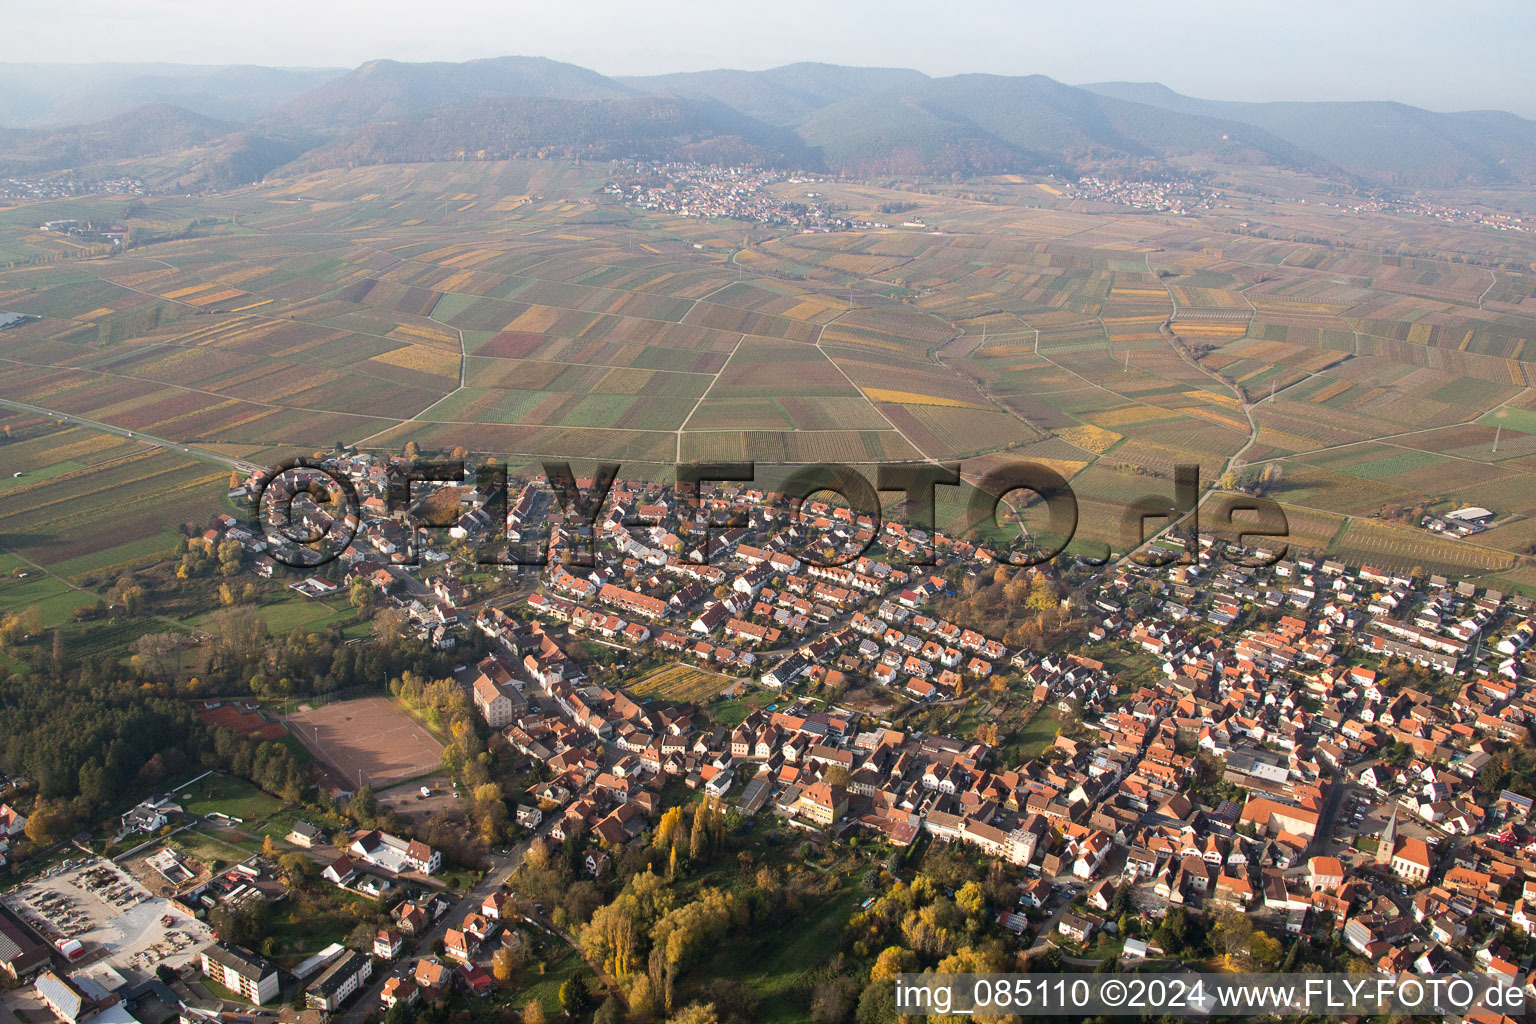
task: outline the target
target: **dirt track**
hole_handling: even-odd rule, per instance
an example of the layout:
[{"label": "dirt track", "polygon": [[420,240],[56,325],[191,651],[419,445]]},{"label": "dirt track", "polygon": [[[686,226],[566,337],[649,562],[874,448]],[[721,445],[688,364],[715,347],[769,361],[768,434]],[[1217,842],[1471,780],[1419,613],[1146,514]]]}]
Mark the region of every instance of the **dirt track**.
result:
[{"label": "dirt track", "polygon": [[342,788],[355,789],[361,782],[380,790],[434,771],[439,766],[443,746],[430,732],[383,696],[337,702],[286,717],[288,728],[316,757],[332,769],[332,776]]}]

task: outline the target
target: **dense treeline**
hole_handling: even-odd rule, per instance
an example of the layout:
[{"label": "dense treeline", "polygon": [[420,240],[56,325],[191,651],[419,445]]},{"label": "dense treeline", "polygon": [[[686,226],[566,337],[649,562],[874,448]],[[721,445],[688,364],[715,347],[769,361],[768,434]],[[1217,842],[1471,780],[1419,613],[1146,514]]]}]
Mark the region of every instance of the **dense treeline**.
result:
[{"label": "dense treeline", "polygon": [[386,680],[410,671],[425,677],[445,677],[462,660],[479,657],[475,639],[449,656],[405,635],[406,626],[391,609],[374,616],[374,643],[346,645],[339,624],[333,624],[321,633],[298,627],[286,635],[270,636],[259,609],[249,606],[224,607],[209,620],[213,640],[190,647],[182,636],[166,633],[147,634],[137,642],[130,666],[140,678],[170,681],[191,694],[234,695],[248,693],[264,698],[322,694],[369,684],[383,689]]},{"label": "dense treeline", "polygon": [[0,760],[10,772],[33,779],[42,799],[83,797],[93,804],[108,804],[137,779],[157,751],[161,752],[160,770],[182,770],[198,761],[207,737],[185,702],[146,694],[138,687],[33,675],[9,676],[0,692]]},{"label": "dense treeline", "polygon": [[[262,582],[248,574],[239,543],[207,544],[196,536],[179,541],[176,559],[121,573],[106,572],[85,581],[101,593],[96,602],[75,608],[72,634],[87,638],[90,631],[133,628],[133,639],[112,645],[111,653],[85,669],[103,677],[133,678],[186,696],[255,696],[265,698],[312,696],[367,685],[383,689],[385,681],[409,671],[431,679],[446,676],[454,665],[483,656],[485,639],[472,631],[453,652],[439,651],[420,641],[403,608],[375,605],[371,588],[362,588],[369,600],[352,602],[361,623],[334,621],[317,630],[304,625],[276,634],[269,629],[269,605],[292,599],[286,588]],[[0,646],[10,642],[14,656],[40,671],[73,670],[68,641],[51,661],[40,643],[17,646],[24,636],[39,637],[42,624],[25,619],[28,609],[0,619]],[[197,632],[153,627],[153,617],[186,621],[211,607],[216,610],[200,619]],[[343,628],[364,625],[372,636],[349,639]]]},{"label": "dense treeline", "polygon": [[430,818],[425,829],[416,829],[428,843],[443,850],[447,858],[468,866],[477,862],[482,849],[502,845],[520,834],[510,812],[506,795],[524,791],[534,780],[532,774],[524,770],[521,757],[508,743],[492,743],[495,735],[476,712],[464,687],[450,678],[430,680],[408,670],[390,682],[389,690],[404,708],[440,732],[448,733],[440,765],[462,783],[471,799],[462,817],[442,810]]},{"label": "dense treeline", "polygon": [[[470,829],[449,813],[436,814],[423,831],[380,807],[351,816],[356,823],[411,834],[420,832],[454,863],[473,867],[487,846],[505,844],[516,833],[504,795],[529,785],[512,758],[496,756],[461,687],[448,677],[455,665],[481,657],[484,639],[473,635],[450,654],[422,642],[402,611],[394,607],[358,608],[373,636],[350,641],[339,621],[317,631],[301,626],[282,634],[269,633],[260,583],[236,584],[241,558],[238,545],[211,547],[193,539],[178,546],[179,559],[93,581],[103,589],[97,603],[77,608],[70,628],[44,629],[36,607],[0,616],[0,644],[12,661],[12,669],[0,668],[0,769],[27,782],[8,798],[33,819],[28,836],[41,847],[113,818],[137,801],[211,768],[242,777],[289,804],[304,801],[311,782],[303,754],[280,742],[261,742],[199,720],[197,699],[253,697],[270,701],[317,696],[396,692],[409,710],[450,735],[443,762],[472,794]],[[212,603],[218,608],[194,633],[156,627],[155,619],[183,618]]]},{"label": "dense treeline", "polygon": [[[1011,940],[993,924],[998,912],[1017,904],[1017,874],[1007,866],[944,849],[930,851],[909,881],[903,853],[875,848],[825,847],[769,827],[754,829],[736,813],[707,800],[670,807],[661,814],[644,843],[609,848],[614,870],[592,880],[583,869],[581,854],[595,839],[576,833],[557,846],[535,839],[512,883],[520,894],[549,906],[554,923],[575,935],[583,953],[613,993],[609,1018],[635,1024],[750,1024],[787,1009],[815,1024],[897,1024],[891,980],[898,972],[931,969],[960,972],[1012,970],[1021,964]],[[847,917],[826,913],[829,901],[856,899],[860,890],[870,897]],[[778,957],[806,931],[825,936],[824,946]],[[736,957],[766,956],[774,966],[740,972]],[[762,976],[781,972],[794,976],[789,981]]]},{"label": "dense treeline", "polygon": [[[752,1024],[759,1019],[759,996],[748,981],[718,978],[720,949],[731,943],[752,943],[762,936],[794,928],[799,916],[813,910],[844,883],[837,873],[812,870],[785,857],[778,834],[762,833],[766,847],[752,840],[740,815],[707,800],[663,811],[644,843],[609,846],[575,828],[560,845],[534,839],[512,883],[519,894],[547,905],[555,925],[573,934],[582,952],[613,992],[598,1010],[597,1020],[627,1019],[634,1024],[664,1021],[697,1024]],[[613,868],[594,880],[583,865],[583,854],[596,844],[613,857]]]},{"label": "dense treeline", "polygon": [[0,764],[11,776],[28,780],[37,797],[27,829],[28,838],[42,846],[68,837],[76,827],[138,800],[162,785],[175,785],[197,772],[213,768],[235,774],[286,800],[300,800],[306,785],[306,768],[282,743],[258,741],[200,721],[189,703],[146,685],[101,680],[88,668],[71,673],[34,671],[0,676]]},{"label": "dense treeline", "polygon": [[[140,635],[128,656],[73,658],[57,629],[50,635],[28,625],[26,612],[16,614],[16,631],[37,639],[9,648],[22,669],[0,673],[0,764],[11,774],[32,779],[42,800],[81,800],[80,813],[97,811],[181,771],[213,767],[229,770],[286,799],[297,799],[303,789],[303,772],[282,744],[261,744],[201,723],[187,698],[213,696],[297,697],[375,685],[381,693],[392,676],[446,677],[451,668],[450,656],[425,646],[388,619],[372,644],[347,645],[338,626],[319,633],[300,628],[281,636],[269,636],[259,610],[248,606],[222,608],[209,623],[212,638],[199,644],[176,632]],[[129,624],[144,614],[145,593],[136,583],[111,594]],[[457,654],[474,657],[474,648]]]}]

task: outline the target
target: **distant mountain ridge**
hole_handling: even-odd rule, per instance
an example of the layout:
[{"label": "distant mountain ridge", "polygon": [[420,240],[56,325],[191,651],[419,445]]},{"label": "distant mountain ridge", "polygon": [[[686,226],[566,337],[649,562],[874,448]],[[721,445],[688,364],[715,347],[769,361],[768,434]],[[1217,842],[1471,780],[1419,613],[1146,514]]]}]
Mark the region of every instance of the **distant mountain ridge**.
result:
[{"label": "distant mountain ridge", "polygon": [[757,72],[720,70],[617,79],[622,83],[641,92],[686,98],[715,100],[768,123],[787,125],[834,103],[883,91],[914,87],[930,80],[926,74],[910,69],[848,67],[819,63],[803,62]]},{"label": "distant mountain ridge", "polygon": [[1205,100],[1184,96],[1160,84],[1112,82],[1086,85],[1081,88],[1101,95],[1192,115],[1218,117],[1257,127],[1313,153],[1353,175],[1382,184],[1408,186],[1465,183],[1481,184],[1536,180],[1536,122],[1502,111],[1433,112],[1391,101],[1320,102],[1246,102]]},{"label": "distant mountain ridge", "polygon": [[804,166],[815,159],[794,132],[752,119],[722,104],[651,96],[585,100],[517,96],[469,100],[391,121],[368,123],[347,131],[298,159],[296,169],[321,169],[338,165],[544,156],[607,159],[629,156],[709,162]]},{"label": "distant mountain ridge", "polygon": [[1265,163],[1320,172],[1332,170],[1326,162],[1262,130],[1212,117],[1179,113],[1093,94],[1041,76],[1016,77],[964,75],[923,81],[912,87],[873,94],[824,107],[801,122],[801,134],[824,153],[829,166],[857,173],[996,173],[1018,170],[1066,170],[1087,163],[1156,162],[1169,156],[1202,156],[1234,163]]},{"label": "distant mountain ridge", "polygon": [[418,114],[468,100],[515,96],[567,100],[617,99],[636,95],[635,91],[589,69],[544,58],[515,56],[454,63],[406,63],[388,60],[373,60],[276,108],[266,120],[275,123],[331,131]]},{"label": "distant mountain ridge", "polygon": [[0,129],[0,176],[17,177],[60,171],[87,171],[104,177],[119,174],[146,175],[145,167],[123,165],[176,153],[181,158],[159,176],[162,182],[189,188],[226,188],[260,179],[273,168],[293,160],[302,149],[297,145],[253,131],[244,125],[207,117],[175,106],[153,103],[100,122],[51,130],[25,129]]},{"label": "distant mountain ridge", "polygon": [[[127,97],[156,90],[186,93],[186,104],[153,103],[66,128],[0,130],[0,170],[29,173],[153,158],[178,186],[220,186],[258,178],[279,167],[318,169],[360,162],[493,158],[528,154],[736,160],[862,175],[958,176],[1029,171],[1159,173],[1188,160],[1281,167],[1356,182],[1411,187],[1536,181],[1536,122],[1498,111],[1440,114],[1396,103],[1240,103],[1189,98],[1155,83],[1101,83],[1077,88],[1042,76],[959,75],[935,78],[914,70],[801,63],[760,71],[723,70],[618,78],[547,58],[511,56],[458,63],[372,60],[351,71],[111,65],[17,79],[14,69],[38,66],[0,64],[0,116],[55,117],[94,105],[111,82]],[[255,111],[232,119],[202,112],[215,107]]]},{"label": "distant mountain ridge", "polygon": [[0,128],[54,129],[103,121],[146,105],[175,105],[210,118],[235,121],[252,120],[285,102],[345,73],[341,68],[281,68],[246,65],[208,66],[141,63],[71,65],[0,62]]}]

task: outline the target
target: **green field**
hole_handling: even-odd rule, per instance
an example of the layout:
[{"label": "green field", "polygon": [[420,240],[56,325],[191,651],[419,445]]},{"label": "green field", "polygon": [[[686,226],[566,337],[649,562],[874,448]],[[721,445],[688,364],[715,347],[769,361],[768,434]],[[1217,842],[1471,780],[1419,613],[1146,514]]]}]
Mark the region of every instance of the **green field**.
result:
[{"label": "green field", "polygon": [[9,490],[17,489],[71,472],[88,468],[85,463],[71,459],[55,463],[44,465],[27,472],[22,476],[17,476],[13,473],[0,476],[0,496]]},{"label": "green field", "polygon": [[139,561],[171,552],[178,539],[174,524],[190,521],[201,527],[211,515],[226,510],[219,486],[225,475],[211,473],[207,465],[182,454],[160,451],[114,460],[110,464],[63,472],[44,480],[32,479],[27,487],[13,487],[0,505],[0,534],[9,550],[51,567],[70,579],[110,566]]},{"label": "green field", "polygon": [[245,826],[250,826],[281,809],[283,805],[281,801],[244,780],[224,775],[213,775],[196,782],[188,789],[175,794],[188,814],[203,816],[216,812],[241,819]]},{"label": "green field", "polygon": [[1513,430],[1529,434],[1536,434],[1536,411],[1509,407],[1502,407],[1481,417],[1479,422],[1489,426],[1501,426],[1507,430]]},{"label": "green field", "polygon": [[35,604],[39,608],[45,626],[54,626],[68,621],[72,610],[81,605],[94,603],[94,597],[79,592],[32,565],[11,554],[0,552],[0,611],[19,610]]},{"label": "green field", "polygon": [[211,867],[216,863],[222,867],[243,861],[261,850],[259,844],[251,843],[242,845],[215,836],[195,828],[176,832],[167,839],[168,844],[207,867]]},{"label": "green field", "polygon": [[[297,628],[305,628],[318,632],[335,622],[350,622],[357,614],[349,604],[343,591],[326,598],[309,598],[285,588],[257,606],[272,635],[286,634]],[[201,629],[209,629],[215,613],[211,611],[195,615],[186,620],[188,625]]]},{"label": "green field", "polygon": [[181,537],[175,530],[168,528],[137,539],[74,558],[68,559],[52,564],[52,568],[61,575],[72,579],[98,570],[155,560],[171,555]]},{"label": "green field", "polygon": [[1059,715],[1054,709],[1041,708],[1019,732],[1007,739],[1010,743],[1021,748],[1021,758],[1027,760],[1038,756],[1053,745],[1061,726]]},{"label": "green field", "polygon": [[268,936],[274,943],[272,956],[279,964],[291,967],[330,944],[342,942],[363,918],[378,912],[379,906],[375,901],[336,887],[327,886],[314,894],[293,894],[273,905]]},{"label": "green field", "polygon": [[568,979],[579,977],[591,984],[597,981],[589,966],[574,949],[560,941],[546,939],[544,969],[540,975],[536,965],[524,970],[505,997],[505,1003],[519,1010],[535,998],[540,1002],[551,1019],[558,1019],[560,1012],[559,989]]},{"label": "green field", "polygon": [[67,652],[73,657],[98,657],[128,649],[139,637],[149,633],[166,632],[168,624],[162,620],[145,616],[135,618],[114,619],[102,622],[91,621],[67,628],[64,632]]},{"label": "green field", "polygon": [[[707,978],[744,981],[761,1000],[760,1019],[763,1024],[797,1024],[807,1019],[810,975],[825,967],[829,952],[837,947],[838,940],[855,907],[864,898],[854,878],[847,878],[833,896],[821,899],[786,927],[767,928],[735,942],[700,971]],[[707,987],[701,998],[707,999]]]},{"label": "green field", "polygon": [[725,725],[734,727],[746,719],[752,712],[781,701],[782,697],[774,692],[760,689],[752,689],[740,697],[716,702],[710,709],[711,716]]}]

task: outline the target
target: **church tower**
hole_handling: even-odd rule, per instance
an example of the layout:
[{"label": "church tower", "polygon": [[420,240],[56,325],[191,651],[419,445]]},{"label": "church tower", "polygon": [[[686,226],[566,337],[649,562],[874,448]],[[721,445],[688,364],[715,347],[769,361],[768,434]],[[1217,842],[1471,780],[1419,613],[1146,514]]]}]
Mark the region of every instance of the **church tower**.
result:
[{"label": "church tower", "polygon": [[1380,837],[1375,859],[1375,865],[1390,867],[1394,853],[1396,840],[1398,808],[1395,804],[1388,822]]}]

